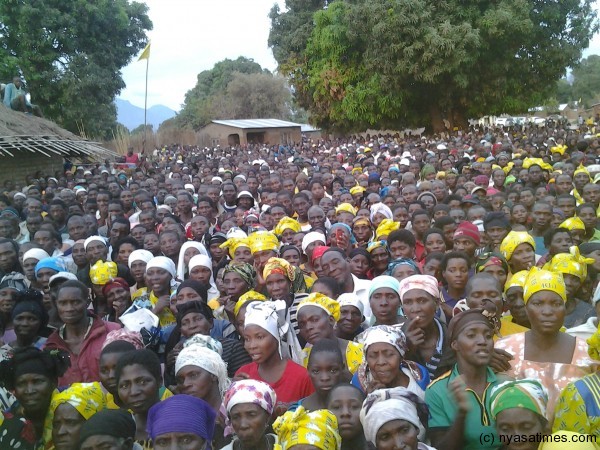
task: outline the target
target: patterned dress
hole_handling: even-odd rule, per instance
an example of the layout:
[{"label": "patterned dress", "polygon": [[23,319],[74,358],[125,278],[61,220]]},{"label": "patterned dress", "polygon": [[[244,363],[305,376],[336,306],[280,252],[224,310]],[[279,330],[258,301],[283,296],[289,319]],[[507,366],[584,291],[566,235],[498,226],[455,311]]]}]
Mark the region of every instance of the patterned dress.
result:
[{"label": "patterned dress", "polygon": [[561,430],[571,431],[579,433],[600,436],[600,374],[597,372],[570,383],[567,386],[561,393],[558,399],[555,411],[555,417],[552,431],[555,432]]}]

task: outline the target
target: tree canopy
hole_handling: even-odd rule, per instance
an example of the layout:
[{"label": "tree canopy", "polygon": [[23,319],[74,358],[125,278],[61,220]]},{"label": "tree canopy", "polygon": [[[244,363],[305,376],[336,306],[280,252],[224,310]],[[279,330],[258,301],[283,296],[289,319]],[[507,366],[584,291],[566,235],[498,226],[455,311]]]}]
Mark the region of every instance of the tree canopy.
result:
[{"label": "tree canopy", "polygon": [[41,106],[46,116],[72,131],[83,128],[88,135],[96,137],[107,137],[116,123],[116,109],[113,102],[115,97],[125,86],[120,72],[147,43],[146,31],[153,29],[146,4],[124,0],[100,0],[92,2],[85,0],[39,0],[31,1],[7,0],[0,2],[0,75],[5,82],[12,81],[12,77],[18,74],[24,77],[33,102]]},{"label": "tree canopy", "polygon": [[573,68],[570,78],[571,83],[566,79],[560,79],[556,87],[557,91],[556,98],[563,103],[580,100],[587,106],[600,101],[600,55],[591,55],[585,58]]},{"label": "tree canopy", "polygon": [[291,93],[283,77],[275,76],[252,60],[244,57],[240,57],[235,60],[226,59],[215,64],[214,68],[202,72],[198,75],[196,87],[187,92],[184,105],[181,112],[177,117],[178,124],[183,127],[190,126],[197,130],[214,119],[271,118],[289,118],[290,113]]},{"label": "tree canopy", "polygon": [[310,112],[312,121],[323,127],[344,130],[355,130],[370,127],[395,127],[427,125],[437,131],[443,128],[443,118],[453,126],[465,125],[467,118],[488,114],[517,113],[542,102],[554,91],[556,82],[564,73],[566,68],[576,63],[598,27],[591,0],[562,0],[556,3],[537,0],[497,0],[493,1],[451,0],[436,2],[425,0],[352,0],[330,2],[328,10],[322,10],[322,2],[287,0],[287,12],[281,13],[275,7],[271,12],[271,33],[269,41],[282,73],[288,76],[299,104]]}]

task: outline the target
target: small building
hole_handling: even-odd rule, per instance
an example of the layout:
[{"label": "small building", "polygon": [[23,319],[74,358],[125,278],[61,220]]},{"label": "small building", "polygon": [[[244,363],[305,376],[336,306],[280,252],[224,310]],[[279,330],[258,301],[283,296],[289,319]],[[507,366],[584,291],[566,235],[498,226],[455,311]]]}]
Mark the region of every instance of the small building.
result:
[{"label": "small building", "polygon": [[0,104],[0,178],[3,182],[8,180],[23,183],[27,175],[35,175],[38,171],[42,176],[50,175],[54,176],[56,172],[63,172],[66,158],[74,164],[87,164],[109,158],[113,158],[118,155],[97,143],[85,140],[48,120],[8,109]]},{"label": "small building", "polygon": [[297,143],[301,142],[301,124],[275,119],[245,119],[243,120],[214,120],[209,124],[202,128],[198,133],[198,144],[203,147],[213,147],[220,146],[225,147],[232,146],[253,144],[276,145]]}]

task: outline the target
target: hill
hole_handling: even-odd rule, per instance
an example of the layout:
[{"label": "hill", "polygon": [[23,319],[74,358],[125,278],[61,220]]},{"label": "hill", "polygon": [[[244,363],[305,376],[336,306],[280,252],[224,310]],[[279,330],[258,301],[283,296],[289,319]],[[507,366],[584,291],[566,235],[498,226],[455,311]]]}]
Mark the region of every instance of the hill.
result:
[{"label": "hill", "polygon": [[[130,130],[132,130],[140,125],[143,125],[144,121],[144,109],[136,106],[126,100],[117,98],[115,102],[117,109],[117,118],[118,122],[124,125]],[[153,129],[157,130],[159,126],[162,122],[175,116],[177,113],[171,109],[163,105],[155,105],[147,109],[147,122],[149,125],[153,125]]]}]

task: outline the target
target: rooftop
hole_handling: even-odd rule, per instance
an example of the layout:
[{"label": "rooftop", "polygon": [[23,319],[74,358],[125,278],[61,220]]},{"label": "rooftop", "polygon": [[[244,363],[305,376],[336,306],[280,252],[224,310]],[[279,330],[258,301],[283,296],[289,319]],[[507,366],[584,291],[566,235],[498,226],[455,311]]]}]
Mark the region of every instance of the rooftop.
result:
[{"label": "rooftop", "polygon": [[277,119],[245,119],[241,120],[213,120],[212,123],[214,123],[231,127],[245,129],[274,128],[278,128],[301,127],[301,124],[285,121]]}]

